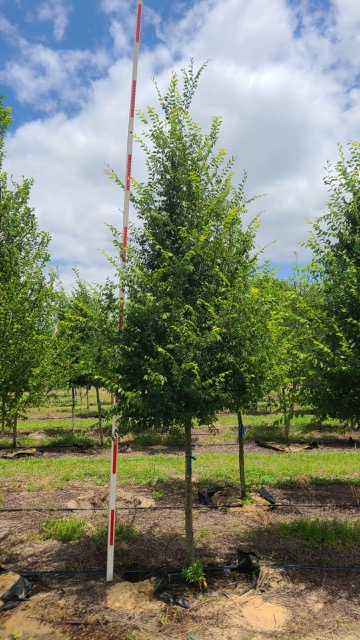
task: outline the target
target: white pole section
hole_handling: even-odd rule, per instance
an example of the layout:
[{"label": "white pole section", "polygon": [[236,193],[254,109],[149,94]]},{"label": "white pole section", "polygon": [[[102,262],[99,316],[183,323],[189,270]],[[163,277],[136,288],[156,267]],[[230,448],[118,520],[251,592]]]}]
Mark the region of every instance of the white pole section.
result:
[{"label": "white pole section", "polygon": [[[131,180],[131,173],[135,107],[137,77],[142,9],[142,0],[138,0],[137,8],[133,64],[128,132],[125,180],[125,186],[123,216],[122,252],[120,266],[119,291],[119,331],[122,327],[123,315],[123,308],[125,296],[123,277],[126,260],[128,237],[129,211]],[[114,414],[112,424],[112,437],[109,504],[108,544],[107,555],[107,564],[106,581],[113,581],[114,563],[114,554],[116,511],[116,493],[117,471],[118,449],[118,419],[116,414]],[[118,393],[116,394],[114,404],[118,406],[119,398]]]}]

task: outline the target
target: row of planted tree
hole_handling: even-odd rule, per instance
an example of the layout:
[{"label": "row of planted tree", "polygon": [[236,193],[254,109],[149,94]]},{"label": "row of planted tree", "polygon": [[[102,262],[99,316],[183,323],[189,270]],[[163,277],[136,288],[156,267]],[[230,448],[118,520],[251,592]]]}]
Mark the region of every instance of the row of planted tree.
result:
[{"label": "row of planted tree", "polygon": [[[188,457],[193,423],[212,424],[217,412],[225,408],[237,413],[241,425],[241,412],[272,391],[278,395],[287,436],[295,406],[310,406],[319,417],[329,416],[357,424],[360,412],[360,198],[360,143],[350,142],[346,153],[339,147],[339,163],[326,174],[329,197],[326,213],[313,224],[308,242],[314,258],[305,269],[295,268],[292,277],[281,281],[266,264],[261,265],[256,247],[257,217],[246,227],[242,221],[251,201],[245,196],[245,178],[234,185],[233,162],[218,145],[221,120],[215,116],[207,134],[190,118],[189,109],[200,75],[190,66],[179,79],[174,74],[164,97],[158,92],[160,114],[152,107],[140,116],[146,130],[139,142],[147,158],[148,178],[146,183],[133,182],[132,200],[139,224],[133,228],[124,277],[127,297],[120,331],[118,326],[119,304],[116,283],[89,285],[76,273],[76,285],[71,293],[64,292],[54,271],[48,270],[50,235],[39,230],[35,213],[28,204],[32,181],[11,182],[3,169],[5,152],[4,137],[11,120],[10,110],[0,106],[0,332],[0,393],[2,428],[11,428],[16,435],[17,418],[25,413],[27,405],[37,403],[54,390],[86,381],[93,386],[119,390],[119,423],[122,430],[134,429],[168,430],[176,426],[185,429]],[[114,244],[122,254],[121,238],[113,228]],[[110,175],[122,188],[123,184],[112,171]]]}]

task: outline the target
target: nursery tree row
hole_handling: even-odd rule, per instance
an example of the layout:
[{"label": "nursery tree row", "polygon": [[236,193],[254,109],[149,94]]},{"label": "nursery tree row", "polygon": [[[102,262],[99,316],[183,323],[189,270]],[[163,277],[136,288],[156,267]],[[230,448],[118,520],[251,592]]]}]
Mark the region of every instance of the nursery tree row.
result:
[{"label": "nursery tree row", "polygon": [[[126,275],[127,300],[122,333],[118,331],[116,288],[114,283],[88,286],[78,275],[72,293],[65,294],[54,271],[49,270],[49,234],[40,230],[35,213],[29,205],[31,178],[15,183],[3,170],[5,154],[4,137],[11,120],[10,110],[0,105],[0,323],[0,404],[2,428],[12,428],[15,435],[18,416],[53,389],[86,385],[114,387],[114,380],[120,377],[120,427],[166,429],[182,425],[188,435],[195,420],[211,424],[217,411],[226,407],[238,414],[240,442],[242,430],[241,412],[273,390],[281,411],[286,436],[297,405],[311,406],[320,418],[328,416],[359,424],[359,258],[359,178],[360,146],[356,141],[349,144],[347,153],[340,148],[338,165],[329,168],[325,180],[330,192],[326,213],[314,223],[308,244],[314,256],[306,270],[295,269],[292,279],[278,280],[268,267],[259,265],[256,246],[257,217],[247,226],[242,222],[250,202],[245,193],[246,175],[237,185],[233,175],[233,162],[219,146],[220,118],[214,118],[209,132],[204,133],[188,113],[200,75],[190,66],[180,79],[174,76],[164,97],[158,92],[161,114],[152,107],[141,117],[147,131],[139,141],[147,158],[148,182],[134,184],[133,203],[141,223],[133,232]],[[113,242],[120,246],[116,233]]]}]

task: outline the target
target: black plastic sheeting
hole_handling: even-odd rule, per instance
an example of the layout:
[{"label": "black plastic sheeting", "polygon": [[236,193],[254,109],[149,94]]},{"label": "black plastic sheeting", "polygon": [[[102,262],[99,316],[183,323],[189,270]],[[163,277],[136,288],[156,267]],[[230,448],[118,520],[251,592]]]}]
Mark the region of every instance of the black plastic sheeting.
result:
[{"label": "black plastic sheeting", "polygon": [[21,576],[13,585],[13,586],[0,596],[0,599],[5,602],[0,608],[0,610],[9,610],[14,608],[17,606],[29,596],[31,590],[33,585],[25,578]]},{"label": "black plastic sheeting", "polygon": [[[204,567],[204,572],[206,576],[222,573],[237,572],[242,573],[249,577],[251,581],[240,594],[246,593],[256,587],[260,571],[260,560],[256,553],[252,551],[246,552],[238,549],[238,559],[236,564],[214,565],[209,564]],[[185,581],[181,573],[173,571],[168,567],[164,567],[159,571],[155,589],[155,596],[159,599],[172,606],[179,606],[186,609],[190,606],[189,602],[176,592],[180,585],[184,585]]]}]

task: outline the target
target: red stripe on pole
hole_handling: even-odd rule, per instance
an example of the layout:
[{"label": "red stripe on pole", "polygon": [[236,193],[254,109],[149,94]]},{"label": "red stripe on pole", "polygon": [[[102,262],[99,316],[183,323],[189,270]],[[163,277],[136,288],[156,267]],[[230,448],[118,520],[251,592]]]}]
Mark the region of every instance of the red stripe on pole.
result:
[{"label": "red stripe on pole", "polygon": [[128,154],[127,165],[127,171],[126,186],[126,190],[129,191],[130,191],[131,181],[131,171],[132,159],[132,155],[130,154]]},{"label": "red stripe on pole", "polygon": [[128,231],[128,227],[126,226],[124,226],[123,233],[123,247],[125,248],[127,247]]},{"label": "red stripe on pole", "polygon": [[137,14],[136,29],[136,43],[139,43],[140,41],[140,33],[141,23],[142,5],[140,4],[138,4]]},{"label": "red stripe on pole", "polygon": [[112,546],[114,545],[115,533],[115,510],[113,509],[111,510],[110,519],[110,528],[109,541],[109,545]]},{"label": "red stripe on pole", "polygon": [[134,118],[135,112],[135,108],[136,90],[136,80],[133,80],[132,87],[131,102],[130,115],[133,119]]},{"label": "red stripe on pole", "polygon": [[112,473],[115,474],[116,474],[117,470],[117,463],[118,443],[118,438],[116,437],[113,441],[113,447],[112,466]]}]

